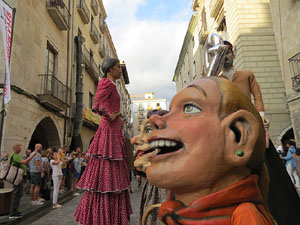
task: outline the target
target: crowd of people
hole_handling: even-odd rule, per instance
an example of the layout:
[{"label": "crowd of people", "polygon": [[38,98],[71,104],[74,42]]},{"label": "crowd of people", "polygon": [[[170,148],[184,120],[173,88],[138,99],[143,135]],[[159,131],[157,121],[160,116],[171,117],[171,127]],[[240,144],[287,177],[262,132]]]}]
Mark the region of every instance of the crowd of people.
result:
[{"label": "crowd of people", "polygon": [[17,166],[23,169],[24,171],[23,181],[18,185],[13,185],[13,194],[9,216],[10,219],[23,217],[22,213],[18,211],[19,204],[22,196],[30,194],[31,206],[43,205],[44,202],[51,199],[50,195],[51,189],[53,194],[52,199],[53,209],[59,208],[63,205],[58,204],[58,195],[64,193],[66,188],[68,189],[72,189],[73,196],[81,195],[77,192],[77,183],[81,176],[86,166],[86,156],[79,146],[76,150],[67,152],[66,147],[43,149],[41,144],[35,144],[35,150],[27,149],[23,158],[20,155],[22,148],[20,144],[13,145],[13,151],[10,155],[5,154],[1,161],[11,161],[13,165]]},{"label": "crowd of people", "polygon": [[300,149],[296,148],[296,144],[294,140],[292,139],[287,139],[289,140],[285,140],[283,145],[280,145],[277,147],[277,151],[286,167],[286,169],[292,181],[295,186],[295,188],[300,189],[300,181],[299,177],[300,173]]},{"label": "crowd of people", "polygon": [[[260,89],[252,71],[236,71],[233,66],[234,53],[232,43],[224,42],[227,47],[224,65],[221,78],[203,78],[193,82],[174,97],[170,112],[154,112],[142,125],[141,134],[132,138],[131,143],[137,145],[136,165],[139,169],[136,173],[139,188],[143,184],[140,208],[140,224],[161,224],[157,219],[159,214],[165,224],[188,224],[181,221],[202,221],[211,220],[211,216],[206,216],[206,210],[218,214],[207,202],[211,202],[225,214],[226,218],[215,216],[214,221],[229,223],[233,219],[238,224],[248,224],[249,219],[255,221],[250,224],[275,224],[275,219],[279,225],[286,220],[285,216],[277,213],[278,204],[272,208],[272,200],[278,200],[276,191],[273,187],[283,190],[289,189],[288,184],[279,188],[274,183],[280,173],[286,176],[291,186],[290,177],[296,189],[300,189],[299,172],[296,167],[300,165],[300,155],[293,140],[287,140],[281,148],[286,150],[279,156],[285,164],[289,177],[274,148],[275,157],[280,163],[276,164],[272,155],[274,147],[268,136],[269,121],[265,116]],[[52,206],[54,210],[63,206],[58,203],[58,193],[63,193],[66,187],[72,190],[73,196],[78,196],[77,187],[85,190],[74,214],[75,222],[86,225],[95,224],[128,225],[132,211],[129,194],[131,190],[129,158],[125,148],[127,142],[121,127],[120,96],[116,82],[122,76],[119,59],[107,58],[103,61],[102,68],[105,77],[99,81],[93,111],[101,116],[101,122],[87,152],[87,158],[80,148],[68,153],[66,147],[42,150],[42,144],[36,144],[34,151],[28,149],[23,160],[19,155],[22,146],[14,145],[12,154],[4,159],[20,165],[24,172],[24,183],[14,186],[13,197],[9,219],[23,217],[18,208],[22,193],[30,192],[32,205],[42,205],[49,197],[50,184],[53,188]],[[219,135],[214,144],[202,140],[212,138],[215,134]],[[171,194],[166,204],[159,204],[167,199],[167,189]],[[198,138],[190,138],[190,133],[201,134]],[[160,208],[149,213],[148,206]],[[174,134],[178,134],[177,141],[170,141]],[[255,107],[250,103],[251,95],[254,96]],[[245,190],[242,198],[238,198],[241,189]],[[295,190],[288,193],[292,197]],[[297,208],[297,203],[289,203]],[[207,152],[208,147],[215,150]],[[190,96],[198,96],[193,98],[193,104]],[[236,105],[228,104],[234,101]],[[295,215],[291,220],[297,220]],[[181,151],[183,145],[186,149]],[[142,182],[142,176],[146,177]],[[195,215],[195,209],[199,214]]]}]

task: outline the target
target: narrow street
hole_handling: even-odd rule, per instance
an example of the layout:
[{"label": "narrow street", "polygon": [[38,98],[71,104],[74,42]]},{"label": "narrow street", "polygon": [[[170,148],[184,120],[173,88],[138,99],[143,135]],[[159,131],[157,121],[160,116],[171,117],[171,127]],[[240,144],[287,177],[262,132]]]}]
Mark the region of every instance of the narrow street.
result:
[{"label": "narrow street", "polygon": [[[44,210],[41,214],[38,214],[28,220],[25,221],[19,224],[23,225],[30,225],[28,224],[35,225],[76,225],[79,223],[74,222],[74,218],[73,215],[79,202],[81,198],[82,194],[81,195],[81,196],[76,197],[69,201],[63,204],[64,205],[60,208],[55,210],[51,208],[47,209],[46,212]],[[133,176],[132,187],[133,193],[130,194],[133,213],[130,220],[130,225],[138,225],[139,197],[140,199],[141,188],[137,188],[137,183],[134,177]]]}]

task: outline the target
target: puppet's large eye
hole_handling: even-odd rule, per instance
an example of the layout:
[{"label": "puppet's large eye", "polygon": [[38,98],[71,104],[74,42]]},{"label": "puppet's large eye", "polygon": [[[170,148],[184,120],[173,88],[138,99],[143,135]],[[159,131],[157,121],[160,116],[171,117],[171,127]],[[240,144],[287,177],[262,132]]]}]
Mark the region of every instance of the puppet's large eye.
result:
[{"label": "puppet's large eye", "polygon": [[200,107],[195,105],[191,103],[186,103],[185,105],[184,103],[183,110],[185,114],[194,114],[202,112],[202,111]]},{"label": "puppet's large eye", "polygon": [[152,131],[152,127],[149,125],[151,124],[147,125],[146,125],[145,129],[145,133],[151,133]]}]

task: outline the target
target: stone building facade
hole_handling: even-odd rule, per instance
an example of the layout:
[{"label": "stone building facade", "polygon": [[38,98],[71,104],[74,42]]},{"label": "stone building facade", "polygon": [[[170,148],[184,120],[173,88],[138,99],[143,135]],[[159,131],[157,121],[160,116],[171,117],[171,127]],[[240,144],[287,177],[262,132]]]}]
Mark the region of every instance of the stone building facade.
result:
[{"label": "stone building facade", "polygon": [[223,39],[231,42],[234,46],[235,58],[234,65],[237,70],[250,70],[254,73],[261,88],[266,113],[266,117],[270,119],[270,138],[277,144],[291,126],[290,114],[287,108],[285,91],[277,48],[274,29],[271,12],[270,3],[268,0],[194,0],[192,4],[192,8],[194,12],[190,22],[176,68],[173,80],[176,84],[178,91],[191,81],[205,74],[204,57],[204,46],[207,38],[210,33],[218,33]]},{"label": "stone building facade", "polygon": [[147,114],[149,110],[159,109],[164,110],[166,110],[167,106],[167,101],[168,100],[164,99],[155,98],[155,96],[153,92],[148,92],[150,93],[145,93],[142,95],[133,95],[131,96],[132,102],[132,106],[133,126],[133,134],[134,136],[139,134],[140,132],[140,126],[143,120],[147,119]]},{"label": "stone building facade", "polygon": [[294,135],[297,144],[300,142],[300,72],[300,25],[300,1],[288,0],[270,0],[270,6],[272,14],[272,22],[273,20],[278,55],[279,57],[286,94],[286,99],[291,117],[292,124],[285,129],[291,134],[289,135]]},{"label": "stone building facade", "polygon": [[[11,58],[11,90],[12,99],[6,106],[7,116],[5,117],[2,141],[2,151],[10,152],[13,144],[20,143],[25,148],[33,148],[35,143],[40,142],[44,148],[66,146],[71,149],[79,147],[86,151],[100,121],[99,117],[90,111],[97,89],[97,85],[103,74],[100,69],[100,65],[105,57],[118,57],[108,28],[105,22],[107,16],[103,5],[102,0],[49,0],[41,1],[31,0],[25,1],[7,0],[6,2],[16,9]],[[118,84],[121,94],[125,96],[123,104],[124,111],[130,109],[129,96],[125,86],[129,81],[125,62],[122,66],[123,75],[122,79]],[[0,72],[4,75],[4,68],[0,67]],[[3,56],[3,51],[1,51],[1,60]],[[1,39],[1,50],[3,44]]]}]

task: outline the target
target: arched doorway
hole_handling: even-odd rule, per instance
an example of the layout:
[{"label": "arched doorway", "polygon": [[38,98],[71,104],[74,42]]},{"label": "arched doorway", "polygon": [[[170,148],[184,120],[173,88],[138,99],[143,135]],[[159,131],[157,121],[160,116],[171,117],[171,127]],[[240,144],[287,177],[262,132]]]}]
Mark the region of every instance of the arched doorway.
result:
[{"label": "arched doorway", "polygon": [[49,147],[53,148],[57,148],[61,146],[60,140],[57,129],[53,121],[50,117],[47,117],[40,121],[40,122],[36,127],[31,137],[31,139],[28,146],[28,149],[34,150],[34,147],[36,143],[41,143],[44,149]]},{"label": "arched doorway", "polygon": [[294,139],[294,135],[293,128],[291,128],[285,132],[282,137],[280,141],[281,141],[282,144],[284,144],[285,140],[287,140]]}]

